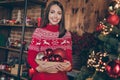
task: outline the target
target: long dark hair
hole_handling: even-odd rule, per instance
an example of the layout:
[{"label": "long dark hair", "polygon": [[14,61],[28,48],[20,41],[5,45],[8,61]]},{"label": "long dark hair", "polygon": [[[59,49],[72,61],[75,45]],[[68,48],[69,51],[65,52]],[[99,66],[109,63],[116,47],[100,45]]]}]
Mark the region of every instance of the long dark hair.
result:
[{"label": "long dark hair", "polygon": [[60,22],[59,23],[59,27],[60,25],[59,30],[59,36],[58,37],[60,38],[64,36],[66,32],[65,26],[65,22],[64,11],[63,6],[60,2],[56,1],[51,1],[53,2],[50,2],[48,6],[46,8],[45,13],[41,22],[41,26],[40,27],[42,28],[46,26],[49,22],[48,16],[50,9],[52,5],[57,5],[61,8],[62,12],[62,17]]}]

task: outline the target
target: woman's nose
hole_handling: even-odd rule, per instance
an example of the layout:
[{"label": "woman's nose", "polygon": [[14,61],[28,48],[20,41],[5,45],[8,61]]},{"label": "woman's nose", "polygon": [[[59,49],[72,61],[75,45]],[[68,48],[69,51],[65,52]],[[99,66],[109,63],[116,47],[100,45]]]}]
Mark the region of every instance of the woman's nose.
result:
[{"label": "woman's nose", "polygon": [[57,18],[59,16],[56,14],[55,13],[54,18]]}]

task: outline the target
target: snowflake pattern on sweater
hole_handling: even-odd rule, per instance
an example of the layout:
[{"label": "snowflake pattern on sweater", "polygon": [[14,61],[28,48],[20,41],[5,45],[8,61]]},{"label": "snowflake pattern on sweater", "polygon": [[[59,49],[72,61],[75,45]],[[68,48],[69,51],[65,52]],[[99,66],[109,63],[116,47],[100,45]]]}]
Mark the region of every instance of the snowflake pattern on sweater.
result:
[{"label": "snowflake pattern on sweater", "polygon": [[39,28],[37,28],[34,33],[32,37],[31,46],[30,44],[29,49],[37,51],[37,52],[46,50],[48,48],[54,49],[59,48],[63,48],[64,50],[68,49],[73,50],[71,48],[72,44],[71,40],[71,36],[70,32],[67,32],[65,36],[62,37],[64,38],[58,38],[59,32],[55,32],[49,31],[45,29]]}]

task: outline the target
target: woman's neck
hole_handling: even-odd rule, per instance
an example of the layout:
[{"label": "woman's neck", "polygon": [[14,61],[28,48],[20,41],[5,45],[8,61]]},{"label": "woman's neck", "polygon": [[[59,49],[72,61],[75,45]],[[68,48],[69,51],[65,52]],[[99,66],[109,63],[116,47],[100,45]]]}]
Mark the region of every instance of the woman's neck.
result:
[{"label": "woman's neck", "polygon": [[59,25],[53,25],[49,24],[44,28],[50,31],[55,32],[59,31]]}]

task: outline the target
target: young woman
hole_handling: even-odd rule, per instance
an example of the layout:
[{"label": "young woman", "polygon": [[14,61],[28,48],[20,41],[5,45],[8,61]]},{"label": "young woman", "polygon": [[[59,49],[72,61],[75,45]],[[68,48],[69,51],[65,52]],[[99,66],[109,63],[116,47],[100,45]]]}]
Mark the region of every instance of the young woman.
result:
[{"label": "young woman", "polygon": [[[36,28],[32,36],[32,40],[30,46],[29,45],[28,56],[28,62],[32,68],[34,68],[36,71],[32,78],[32,80],[68,80],[68,78],[66,72],[70,71],[72,68],[72,43],[71,36],[70,32],[69,32],[65,30],[64,19],[64,12],[63,7],[61,3],[57,1],[53,1],[47,6],[44,17],[42,20],[40,28]],[[37,55],[40,51],[44,51],[49,48],[51,48],[53,50],[59,48],[61,48],[65,50],[67,61],[67,63],[70,63],[67,66],[59,64],[57,64],[51,67],[47,67],[41,64],[42,65],[37,64],[35,60],[35,59]],[[51,73],[55,71],[57,72],[53,73]],[[44,63],[47,64],[47,63],[48,62]]]}]

